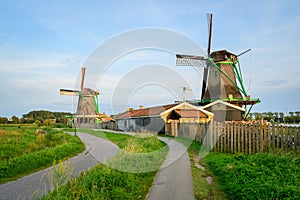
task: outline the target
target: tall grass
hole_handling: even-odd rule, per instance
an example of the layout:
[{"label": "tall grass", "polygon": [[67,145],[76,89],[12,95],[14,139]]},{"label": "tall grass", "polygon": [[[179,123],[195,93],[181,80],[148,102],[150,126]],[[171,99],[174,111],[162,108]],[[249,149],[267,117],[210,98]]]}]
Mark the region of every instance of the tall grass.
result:
[{"label": "tall grass", "polygon": [[0,150],[1,154],[0,159],[0,183],[15,179],[19,177],[33,172],[51,165],[54,160],[61,160],[74,155],[84,150],[84,146],[79,138],[59,132],[56,130],[48,130],[48,134],[37,134],[34,129],[28,128],[22,129],[6,128],[0,130],[0,139],[1,143]]},{"label": "tall grass", "polygon": [[[144,199],[149,191],[156,173],[159,167],[163,163],[168,151],[167,145],[158,140],[155,136],[139,137],[135,137],[127,135],[110,133],[105,133],[96,131],[98,132],[89,132],[95,135],[105,136],[115,143],[121,148],[120,152],[106,164],[101,164],[88,171],[82,173],[79,177],[72,179],[66,184],[51,192],[42,199]],[[149,169],[148,165],[153,165],[153,162],[156,167],[154,170],[149,170],[143,173],[136,171],[131,173],[126,171],[126,169],[131,169],[143,171]],[[143,155],[152,154],[152,157],[136,157],[138,154]],[[161,152],[157,154],[153,157],[153,152]]]}]

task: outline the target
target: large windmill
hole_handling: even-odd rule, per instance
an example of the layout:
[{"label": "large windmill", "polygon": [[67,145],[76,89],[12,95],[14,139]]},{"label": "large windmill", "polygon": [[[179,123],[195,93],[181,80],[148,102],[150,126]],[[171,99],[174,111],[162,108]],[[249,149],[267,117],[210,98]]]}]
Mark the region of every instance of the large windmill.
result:
[{"label": "large windmill", "polygon": [[196,100],[195,102],[201,105],[205,105],[209,103],[213,102],[217,100],[222,100],[232,104],[240,106],[240,107],[245,106],[245,109],[249,104],[251,107],[245,115],[246,118],[253,105],[261,101],[257,98],[250,98],[245,89],[242,76],[240,65],[238,58],[241,55],[249,51],[248,50],[238,55],[236,55],[225,50],[217,51],[210,53],[211,44],[212,26],[212,14],[207,14],[209,23],[209,35],[207,53],[207,57],[202,56],[186,55],[176,55],[176,65],[179,65],[201,67],[205,66],[204,68],[202,88],[201,100]]},{"label": "large windmill", "polygon": [[101,122],[103,117],[106,117],[106,115],[100,114],[99,111],[98,99],[99,91],[90,89],[91,88],[84,88],[85,68],[84,66],[81,70],[81,75],[80,90],[78,90],[60,89],[60,95],[77,96],[79,96],[78,101],[77,110],[74,116],[75,119],[77,124],[83,124]]}]

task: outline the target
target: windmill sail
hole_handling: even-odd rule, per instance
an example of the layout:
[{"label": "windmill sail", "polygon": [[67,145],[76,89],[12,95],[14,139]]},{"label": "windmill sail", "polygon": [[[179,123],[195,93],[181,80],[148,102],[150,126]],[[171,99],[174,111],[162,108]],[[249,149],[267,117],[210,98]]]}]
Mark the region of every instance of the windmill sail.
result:
[{"label": "windmill sail", "polygon": [[79,91],[77,90],[62,89],[60,89],[60,95],[74,96],[78,96],[79,95]]}]

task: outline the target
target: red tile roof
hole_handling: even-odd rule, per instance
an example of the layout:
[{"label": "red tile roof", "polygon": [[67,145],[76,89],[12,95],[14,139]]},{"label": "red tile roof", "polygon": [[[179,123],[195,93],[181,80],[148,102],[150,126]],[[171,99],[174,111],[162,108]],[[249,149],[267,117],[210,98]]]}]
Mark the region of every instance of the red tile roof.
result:
[{"label": "red tile roof", "polygon": [[124,118],[141,117],[154,116],[159,115],[166,110],[167,110],[179,104],[177,102],[176,104],[172,104],[160,106],[153,107],[140,109],[136,110],[134,110],[122,113],[118,115],[117,114],[117,118]]}]

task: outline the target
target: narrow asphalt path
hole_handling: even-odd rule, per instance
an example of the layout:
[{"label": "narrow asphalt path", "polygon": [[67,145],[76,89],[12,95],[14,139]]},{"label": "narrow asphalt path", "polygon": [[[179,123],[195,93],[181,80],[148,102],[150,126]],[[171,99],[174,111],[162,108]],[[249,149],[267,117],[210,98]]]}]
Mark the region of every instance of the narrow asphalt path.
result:
[{"label": "narrow asphalt path", "polygon": [[194,195],[190,165],[190,159],[186,147],[173,139],[159,137],[161,138],[158,138],[168,144],[169,148],[169,152],[166,159],[158,173],[155,179],[152,187],[148,195],[148,200],[156,200],[160,199],[169,200],[189,200],[194,199]]},{"label": "narrow asphalt path", "polygon": [[[66,161],[72,167],[74,167],[74,170],[71,176],[73,177],[77,175],[81,172],[90,168],[94,166],[100,162],[104,162],[108,160],[117,153],[119,149],[116,145],[109,141],[98,137],[83,133],[78,133],[78,135],[85,145],[86,147],[85,151],[70,159]],[[48,176],[50,169],[54,169],[51,167],[46,169],[29,175],[21,178],[20,179],[3,184],[0,185],[0,200],[35,199],[35,198],[40,197],[46,194],[51,188],[49,183]]]}]

